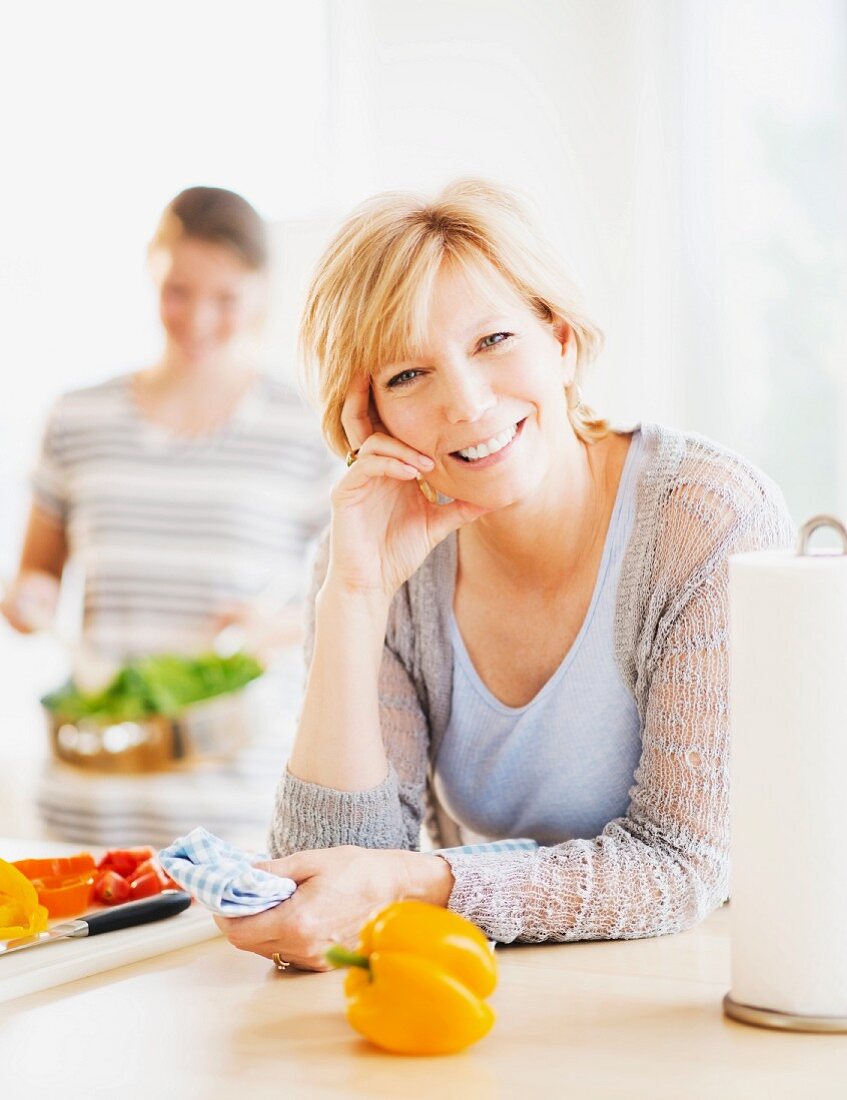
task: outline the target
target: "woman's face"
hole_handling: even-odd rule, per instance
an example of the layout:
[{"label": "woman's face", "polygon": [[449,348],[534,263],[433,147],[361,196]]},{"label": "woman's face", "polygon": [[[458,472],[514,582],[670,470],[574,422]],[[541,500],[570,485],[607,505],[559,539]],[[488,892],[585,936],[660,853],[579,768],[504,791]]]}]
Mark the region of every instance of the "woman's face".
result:
[{"label": "woman's face", "polygon": [[544,322],[493,268],[481,272],[485,280],[469,279],[459,268],[444,266],[436,279],[430,306],[426,337],[417,359],[383,365],[373,377],[373,395],[377,413],[388,432],[434,460],[436,469],[425,480],[440,493],[495,509],[527,499],[559,465],[571,429],[563,386],[571,380],[571,357],[564,354],[571,334],[567,326]]},{"label": "woman's face", "polygon": [[244,265],[227,247],[187,237],[156,251],[151,258],[151,265],[159,296],[159,314],[170,347],[192,365],[213,360],[228,352],[236,341],[255,324],[261,309],[263,276]]}]

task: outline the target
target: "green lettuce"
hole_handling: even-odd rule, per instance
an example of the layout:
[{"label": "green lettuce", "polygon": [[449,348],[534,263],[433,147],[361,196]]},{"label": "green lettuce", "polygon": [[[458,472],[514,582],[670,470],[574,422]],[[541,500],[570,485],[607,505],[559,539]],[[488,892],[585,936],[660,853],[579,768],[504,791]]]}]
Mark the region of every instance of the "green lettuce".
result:
[{"label": "green lettuce", "polygon": [[127,663],[103,691],[92,694],[83,693],[71,682],[43,697],[41,702],[48,710],[69,721],[88,718],[116,721],[133,721],[156,715],[173,716],[187,705],[237,690],[259,676],[264,670],[255,659],[242,652],[226,657],[210,654],[192,658],[176,655],[153,656]]}]

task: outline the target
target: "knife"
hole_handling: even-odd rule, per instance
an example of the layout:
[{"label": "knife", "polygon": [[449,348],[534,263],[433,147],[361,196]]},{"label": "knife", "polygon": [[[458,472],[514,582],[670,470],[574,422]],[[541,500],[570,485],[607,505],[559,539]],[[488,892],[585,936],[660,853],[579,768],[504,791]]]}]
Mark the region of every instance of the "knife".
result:
[{"label": "knife", "polygon": [[56,925],[44,932],[0,943],[0,955],[6,954],[62,939],[87,937],[161,920],[175,915],[187,909],[191,903],[191,896],[181,891],[167,890],[154,897],[121,905],[92,915]]}]

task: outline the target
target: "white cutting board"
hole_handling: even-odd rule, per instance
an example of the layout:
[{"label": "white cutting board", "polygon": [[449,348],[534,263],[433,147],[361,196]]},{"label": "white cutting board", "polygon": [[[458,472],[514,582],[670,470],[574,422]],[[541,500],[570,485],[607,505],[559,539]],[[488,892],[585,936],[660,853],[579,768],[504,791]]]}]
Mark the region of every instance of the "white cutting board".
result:
[{"label": "white cutting board", "polygon": [[[188,910],[158,922],[99,935],[91,938],[61,940],[0,957],[0,1002],[56,986],[212,938],[220,934],[209,912],[194,902]],[[10,862],[18,859],[70,855],[85,849],[82,845],[0,838],[0,858]],[[96,849],[88,849],[97,859],[101,853]]]}]

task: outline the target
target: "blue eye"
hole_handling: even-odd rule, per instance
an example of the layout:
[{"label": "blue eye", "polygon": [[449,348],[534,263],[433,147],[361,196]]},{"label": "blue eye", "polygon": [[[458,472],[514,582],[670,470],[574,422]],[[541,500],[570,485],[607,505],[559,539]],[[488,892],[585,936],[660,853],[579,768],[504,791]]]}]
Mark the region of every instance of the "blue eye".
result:
[{"label": "blue eye", "polygon": [[414,380],[421,372],[412,368],[401,372],[389,380],[387,384],[388,388],[396,388],[407,384]]},{"label": "blue eye", "polygon": [[485,337],[480,342],[480,347],[484,349],[490,348],[505,342],[510,339],[513,334],[506,332],[498,332]]}]

